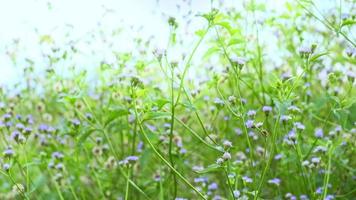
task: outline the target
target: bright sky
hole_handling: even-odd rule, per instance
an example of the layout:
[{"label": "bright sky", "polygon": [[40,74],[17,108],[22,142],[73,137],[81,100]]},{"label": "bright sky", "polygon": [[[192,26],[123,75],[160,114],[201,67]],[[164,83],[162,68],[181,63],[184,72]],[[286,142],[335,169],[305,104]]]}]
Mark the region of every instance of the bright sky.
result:
[{"label": "bright sky", "polygon": [[[0,0],[0,85],[11,85],[20,79],[20,71],[27,65],[24,61],[24,57],[39,61],[38,68],[46,66],[41,55],[44,51],[39,46],[39,38],[43,35],[49,35],[54,38],[56,45],[62,48],[67,48],[68,34],[72,40],[83,40],[78,47],[81,52],[81,57],[72,58],[74,63],[79,66],[93,66],[96,57],[109,59],[107,50],[108,44],[102,44],[101,40],[97,41],[89,36],[92,34],[100,34],[99,27],[103,32],[102,37],[106,38],[112,42],[116,49],[120,49],[127,50],[135,47],[133,42],[127,42],[135,36],[146,38],[153,36],[158,47],[162,47],[166,44],[168,35],[167,16],[181,17],[192,9],[192,15],[199,13],[210,11],[210,1],[206,0],[192,0],[192,5],[188,6],[185,0],[162,0],[160,1],[154,0],[42,0]],[[199,19],[194,19],[186,31],[194,32],[202,26]],[[281,9],[284,7],[285,0],[275,0],[272,3],[266,5],[274,8]],[[224,6],[231,6],[240,7],[243,1],[231,0],[225,0]],[[21,62],[13,64],[9,55],[13,52],[18,52],[17,56]],[[125,31],[121,33],[115,38],[107,34],[124,27]],[[13,43],[13,39],[18,39],[21,43],[16,47]],[[134,32],[127,28],[132,26],[136,27]],[[68,66],[72,63],[63,63],[63,66]],[[90,40],[90,45],[85,43]],[[176,7],[178,3],[181,7]],[[142,26],[142,30],[137,28]],[[189,38],[193,42],[194,38]]]},{"label": "bright sky", "polygon": [[[132,43],[127,42],[127,38],[132,37],[135,33],[142,37],[146,37],[153,35],[157,38],[163,38],[157,40],[158,46],[166,44],[168,32],[167,20],[162,17],[162,12],[173,16],[178,13],[176,2],[183,3],[180,1],[166,1],[158,2],[154,0],[66,0],[54,1],[32,0],[0,0],[0,84],[7,84],[14,83],[19,77],[19,70],[24,67],[25,63],[18,63],[14,67],[7,53],[15,49],[14,45],[10,45],[13,39],[18,39],[22,42],[18,49],[18,57],[29,57],[33,59],[40,58],[40,52],[38,46],[40,35],[51,35],[59,43],[69,40],[64,36],[70,32],[70,38],[75,40],[85,38],[100,26],[104,32],[110,32],[118,28],[134,26],[137,27],[144,27],[137,33],[127,32],[120,35],[115,42],[122,49],[134,48]],[[206,12],[211,6],[203,0],[194,0],[192,6],[195,12]],[[82,45],[82,51],[106,49],[101,44],[92,42],[89,47]],[[87,58],[76,60],[77,63],[90,64]],[[180,9],[189,10],[184,7]]]}]

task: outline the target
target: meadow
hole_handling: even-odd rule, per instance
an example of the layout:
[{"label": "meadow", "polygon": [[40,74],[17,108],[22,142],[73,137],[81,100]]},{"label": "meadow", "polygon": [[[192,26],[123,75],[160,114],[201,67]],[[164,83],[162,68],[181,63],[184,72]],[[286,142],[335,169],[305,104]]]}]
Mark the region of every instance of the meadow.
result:
[{"label": "meadow", "polygon": [[[212,199],[216,200],[247,199],[270,199],[307,200],[356,199],[356,139],[356,92],[355,87],[356,67],[356,1],[332,1],[332,9],[325,11],[313,0],[285,1],[282,12],[273,13],[273,1],[252,1],[241,1],[237,7],[224,5],[224,1],[206,1],[212,5],[208,12],[191,12],[189,20],[181,16],[163,16],[169,31],[169,38],[157,38],[165,43],[164,47],[159,47],[149,38],[135,38],[129,41],[135,48],[131,51],[106,49],[113,59],[104,60],[89,69],[76,66],[77,62],[72,62],[69,68],[63,69],[64,63],[73,61],[81,46],[72,41],[64,46],[49,35],[39,35],[38,42],[44,50],[41,58],[42,66],[32,61],[30,57],[18,58],[15,46],[8,55],[21,71],[18,75],[20,80],[13,86],[4,85],[0,87],[0,199],[75,199],[155,200]],[[89,37],[88,41],[104,42],[116,37],[117,31],[105,37]],[[193,34],[184,34],[187,26]],[[190,20],[197,25],[188,26]],[[182,1],[184,5],[191,1]]]}]

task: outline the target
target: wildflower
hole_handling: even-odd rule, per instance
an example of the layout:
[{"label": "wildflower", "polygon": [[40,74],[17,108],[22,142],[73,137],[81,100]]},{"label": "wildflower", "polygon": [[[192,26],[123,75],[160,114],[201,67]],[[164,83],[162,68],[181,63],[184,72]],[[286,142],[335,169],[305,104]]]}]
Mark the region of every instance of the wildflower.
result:
[{"label": "wildflower", "polygon": [[157,48],[153,51],[153,55],[158,59],[156,60],[161,61],[162,58],[165,54],[166,56],[166,51],[163,49]]},{"label": "wildflower", "polygon": [[319,157],[313,157],[311,160],[311,162],[315,164],[319,164],[321,160],[321,158]]},{"label": "wildflower", "polygon": [[269,185],[270,184],[273,184],[277,186],[279,186],[281,181],[279,180],[281,179],[275,178],[268,180]]},{"label": "wildflower", "polygon": [[231,154],[229,152],[225,152],[222,157],[224,160],[230,160],[231,158]]},{"label": "wildflower", "polygon": [[230,141],[226,140],[225,140],[223,144],[224,148],[227,149],[231,148],[232,147],[232,143]]},{"label": "wildflower", "polygon": [[236,198],[240,197],[241,194],[239,190],[234,190],[233,192],[234,198]]},{"label": "wildflower", "polygon": [[212,183],[208,186],[208,190],[217,190],[218,188],[218,187],[217,183],[214,182]]},{"label": "wildflower", "polygon": [[335,196],[333,195],[328,195],[323,199],[326,200],[330,200],[335,199]]},{"label": "wildflower", "polygon": [[318,146],[312,151],[315,153],[321,152],[324,153],[327,151],[327,148],[323,146]]},{"label": "wildflower", "polygon": [[300,200],[309,200],[308,196],[303,194],[301,195],[300,196]]},{"label": "wildflower", "polygon": [[16,125],[16,129],[20,130],[18,131],[23,131],[25,128],[25,126],[21,123],[17,123]]},{"label": "wildflower", "polygon": [[53,156],[51,157],[58,160],[62,160],[64,156],[63,155],[62,153],[58,152],[53,152],[51,156]]},{"label": "wildflower", "polygon": [[236,128],[234,129],[236,134],[238,135],[242,135],[242,130],[240,128]]},{"label": "wildflower", "polygon": [[11,118],[12,117],[11,114],[7,113],[2,116],[5,122],[8,122]]},{"label": "wildflower", "polygon": [[95,140],[97,145],[100,145],[102,142],[102,138],[100,137],[96,137]]},{"label": "wildflower", "polygon": [[251,178],[247,176],[243,176],[242,179],[244,182],[248,183],[252,183],[253,182],[252,178]]},{"label": "wildflower", "polygon": [[295,122],[294,125],[297,129],[302,130],[306,129],[305,128],[305,127],[302,123],[298,122]]},{"label": "wildflower", "polygon": [[245,65],[246,61],[244,58],[238,57],[233,57],[230,59],[234,67],[239,67],[240,71],[244,65]]},{"label": "wildflower", "polygon": [[93,115],[90,113],[86,113],[85,116],[87,120],[92,121],[93,121]]},{"label": "wildflower", "polygon": [[348,79],[352,84],[354,81],[356,76],[355,72],[351,71],[347,71],[346,74]]},{"label": "wildflower", "polygon": [[272,112],[272,107],[270,106],[263,106],[262,111],[266,113],[267,114],[271,112]]},{"label": "wildflower", "polygon": [[38,131],[41,132],[46,132],[48,129],[48,125],[44,124],[40,124],[38,128]]},{"label": "wildflower", "polygon": [[228,100],[231,104],[235,104],[236,102],[236,97],[234,96],[230,96],[229,95]]},{"label": "wildflower", "polygon": [[57,170],[62,171],[64,170],[64,165],[62,163],[58,163],[55,167]]},{"label": "wildflower", "polygon": [[292,195],[294,194],[288,193],[284,196],[288,199],[293,200],[297,200],[296,196]]},{"label": "wildflower", "polygon": [[4,150],[3,154],[5,158],[6,157],[9,158],[13,156],[14,155],[14,151],[10,148],[6,148],[8,149]]},{"label": "wildflower", "polygon": [[240,101],[244,106],[247,102],[247,100],[245,98],[241,98]]},{"label": "wildflower", "polygon": [[221,158],[218,158],[216,161],[216,164],[220,165],[225,161]]},{"label": "wildflower", "polygon": [[254,126],[254,120],[247,120],[245,123],[246,127],[249,128],[253,128]]},{"label": "wildflower", "polygon": [[345,50],[345,51],[347,55],[347,56],[352,57],[356,56],[356,48],[350,47]]},{"label": "wildflower", "polygon": [[143,146],[144,144],[141,140],[137,145],[137,152],[142,152]]},{"label": "wildflower", "polygon": [[218,108],[222,108],[224,105],[225,104],[224,101],[219,98],[215,98],[214,103],[217,107]]},{"label": "wildflower", "polygon": [[247,113],[248,116],[250,117],[254,117],[256,115],[256,111],[254,110],[249,110]]},{"label": "wildflower", "polygon": [[33,129],[29,127],[25,127],[23,131],[24,134],[28,136],[30,133],[31,135],[32,130]]},{"label": "wildflower", "polygon": [[18,131],[16,130],[12,132],[11,137],[18,143],[24,143],[25,139],[24,136]]},{"label": "wildflower", "polygon": [[283,154],[278,154],[273,158],[276,160],[281,160],[279,159],[283,158]]},{"label": "wildflower", "polygon": [[123,160],[119,161],[119,164],[122,165],[133,164],[137,162],[139,158],[136,156],[129,156],[127,157]]},{"label": "wildflower", "polygon": [[323,137],[323,129],[322,128],[319,128],[315,129],[314,135],[316,136],[314,137],[321,138]]},{"label": "wildflower", "polygon": [[289,115],[281,115],[280,120],[284,123],[292,119]]},{"label": "wildflower", "polygon": [[196,183],[205,183],[209,180],[208,179],[207,177],[198,177],[200,178],[195,178],[194,181]]},{"label": "wildflower", "polygon": [[257,122],[255,125],[256,128],[258,128],[262,127],[263,123],[264,122]]},{"label": "wildflower", "polygon": [[293,106],[289,106],[288,109],[290,111],[296,113],[300,113],[301,111],[297,106],[291,105]]},{"label": "wildflower", "polygon": [[3,165],[3,170],[7,172],[9,171],[11,166],[9,165],[11,164],[6,163],[4,164]]},{"label": "wildflower", "polygon": [[71,122],[73,126],[77,128],[78,127],[79,127],[81,123],[79,119],[75,118],[76,119],[72,119]]},{"label": "wildflower", "polygon": [[299,48],[298,51],[300,54],[302,58],[308,58],[311,53],[312,53],[312,49],[309,47],[303,46]]},{"label": "wildflower", "polygon": [[92,150],[93,154],[96,156],[101,156],[102,154],[102,148],[101,148],[97,146],[95,146]]},{"label": "wildflower", "polygon": [[302,166],[307,166],[311,163],[307,160],[306,160],[302,162]]}]

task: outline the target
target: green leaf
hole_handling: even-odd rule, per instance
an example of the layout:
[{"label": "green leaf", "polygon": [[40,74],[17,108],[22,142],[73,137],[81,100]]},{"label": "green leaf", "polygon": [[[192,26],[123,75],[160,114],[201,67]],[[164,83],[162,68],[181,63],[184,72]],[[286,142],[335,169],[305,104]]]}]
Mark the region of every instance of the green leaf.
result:
[{"label": "green leaf", "polygon": [[238,38],[234,38],[230,39],[230,40],[228,44],[228,46],[230,46],[238,44],[243,42],[243,40]]},{"label": "green leaf", "polygon": [[159,119],[166,118],[171,116],[171,114],[166,112],[157,112],[159,111],[153,112],[154,111],[145,113],[144,118],[143,116],[143,121],[150,120]]},{"label": "green leaf", "polygon": [[212,47],[208,49],[203,56],[204,61],[205,60],[208,59],[215,53],[220,51],[220,48],[218,47]]},{"label": "green leaf", "polygon": [[205,32],[205,30],[203,29],[199,29],[201,30],[197,30],[195,33],[197,36],[202,37],[204,36]]},{"label": "green leaf", "polygon": [[214,164],[210,165],[204,169],[203,170],[195,171],[196,173],[203,174],[211,172],[218,171],[222,168],[222,166],[217,164]]},{"label": "green leaf", "polygon": [[329,54],[329,52],[322,52],[324,53],[320,53],[315,55],[310,58],[310,61],[313,62],[314,62],[319,58],[325,55]]},{"label": "green leaf", "polygon": [[79,149],[90,135],[98,129],[90,129],[88,130],[79,136],[78,141],[76,147]]},{"label": "green leaf", "polygon": [[351,19],[347,19],[343,21],[340,27],[349,26],[354,26],[352,25],[356,24],[356,20]]},{"label": "green leaf", "polygon": [[229,22],[223,21],[222,22],[218,22],[214,24],[220,26],[221,26],[225,28],[229,33],[231,35],[235,34],[234,33],[234,31]]}]

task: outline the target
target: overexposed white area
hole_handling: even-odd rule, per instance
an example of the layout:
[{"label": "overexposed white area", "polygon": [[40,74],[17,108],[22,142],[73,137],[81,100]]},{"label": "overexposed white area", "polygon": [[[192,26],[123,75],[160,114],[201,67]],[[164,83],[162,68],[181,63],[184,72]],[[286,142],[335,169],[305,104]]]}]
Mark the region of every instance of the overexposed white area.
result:
[{"label": "overexposed white area", "polygon": [[[80,53],[67,62],[60,65],[64,68],[74,65],[83,68],[91,69],[97,66],[100,61],[112,59],[112,49],[126,51],[135,48],[134,38],[152,39],[156,47],[164,47],[168,41],[169,29],[167,22],[168,16],[174,16],[182,22],[185,18],[188,22],[180,24],[180,31],[192,36],[187,38],[189,45],[197,38],[193,37],[195,31],[202,28],[202,19],[195,17],[196,14],[210,11],[210,1],[204,0],[194,0],[190,2],[186,0],[169,0],[165,1],[151,0],[0,0],[0,85],[12,85],[22,78],[21,70],[28,65],[27,59],[33,61],[36,69],[42,69],[46,67],[47,61],[43,60],[43,56],[46,52],[46,45],[39,42],[47,35],[51,37],[58,48],[63,49],[69,49],[71,43],[75,43]],[[267,6],[272,7],[276,13],[285,9],[285,0],[275,0],[273,1],[265,1]],[[241,7],[244,1],[229,0],[222,3],[223,7]],[[333,1],[322,1],[321,7],[331,9],[334,5]],[[273,45],[271,45],[267,52],[274,52]],[[264,38],[272,42],[273,38]],[[270,30],[260,30],[266,33]],[[16,63],[11,59],[16,57]]]}]

